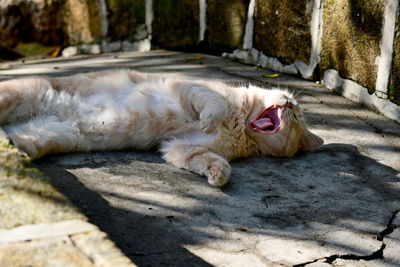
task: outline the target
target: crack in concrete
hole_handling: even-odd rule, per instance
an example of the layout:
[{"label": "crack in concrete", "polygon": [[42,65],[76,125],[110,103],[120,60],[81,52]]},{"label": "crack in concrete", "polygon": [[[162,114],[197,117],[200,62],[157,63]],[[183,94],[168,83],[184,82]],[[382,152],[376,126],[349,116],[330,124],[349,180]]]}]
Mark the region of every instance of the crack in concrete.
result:
[{"label": "crack in concrete", "polygon": [[257,241],[253,246],[253,248],[248,248],[241,251],[247,253],[248,253],[253,255],[257,257],[261,262],[267,266],[276,266],[289,267],[289,265],[271,260],[260,253],[259,252],[257,248],[257,245],[262,241]]},{"label": "crack in concrete", "polygon": [[309,262],[293,265],[293,267],[303,267],[316,262],[322,262],[332,264],[335,260],[339,259],[350,260],[362,260],[369,261],[373,260],[382,259],[384,258],[383,253],[386,246],[386,245],[383,240],[384,240],[385,236],[389,235],[390,234],[398,227],[393,226],[393,222],[400,210],[395,210],[392,214],[391,218],[390,218],[386,228],[379,233],[376,239],[382,242],[381,247],[376,251],[369,255],[356,255],[352,254],[338,255],[337,254],[330,256],[322,258],[319,258],[315,260]]},{"label": "crack in concrete", "polygon": [[397,227],[396,228],[393,224],[393,222],[398,214],[400,213],[400,210],[396,210],[392,212],[392,216],[389,220],[387,227],[382,231],[378,234],[377,240],[382,241],[384,240],[384,237],[392,233]]}]

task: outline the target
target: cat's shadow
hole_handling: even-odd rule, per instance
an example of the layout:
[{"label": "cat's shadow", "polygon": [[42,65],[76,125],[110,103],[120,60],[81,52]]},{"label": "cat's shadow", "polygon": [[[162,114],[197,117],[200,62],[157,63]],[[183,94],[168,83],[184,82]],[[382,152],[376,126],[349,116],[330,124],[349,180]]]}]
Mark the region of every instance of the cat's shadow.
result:
[{"label": "cat's shadow", "polygon": [[[123,252],[139,266],[158,266],[163,264],[193,266],[211,266],[206,262],[185,248],[192,245],[211,244],[215,241],[229,238],[218,230],[237,232],[241,235],[254,234],[299,239],[316,239],[312,235],[315,224],[333,225],[346,228],[357,233],[368,233],[368,229],[363,228],[364,223],[381,223],[389,218],[391,207],[397,211],[400,207],[400,191],[392,184],[400,182],[400,177],[398,171],[361,154],[354,145],[342,144],[328,144],[313,152],[299,155],[291,159],[275,158],[254,158],[239,160],[232,163],[233,170],[230,183],[221,190],[208,186],[206,179],[164,163],[159,154],[152,152],[117,152],[82,154],[48,157],[36,162],[41,170],[51,178],[52,183],[70,199],[89,219],[93,223],[109,234]],[[373,210],[371,202],[379,203],[380,209]],[[346,244],[332,244],[339,247],[346,247]],[[300,228],[304,232],[300,238],[298,234]],[[207,229],[217,228],[214,232]]]},{"label": "cat's shadow", "polygon": [[[105,165],[109,168],[114,168],[118,175],[127,175],[128,169],[117,167],[132,161],[140,161],[144,163],[160,164],[163,162],[160,155],[147,152],[136,153],[122,152],[100,153],[66,155],[47,157],[36,162],[40,169],[50,177],[52,183],[78,208],[88,217],[90,222],[98,226],[102,231],[106,232],[122,251],[127,256],[138,266],[158,266],[162,265],[185,266],[212,266],[186,249],[181,243],[191,243],[190,237],[181,232],[172,225],[173,215],[161,216],[150,216],[140,212],[136,212],[123,205],[118,207],[107,198],[114,196],[126,202],[136,201],[134,195],[130,198],[124,195],[119,195],[111,189],[107,191],[90,188],[85,184],[91,182],[75,175],[70,170],[84,167],[91,169],[101,168]],[[153,204],[147,209],[156,209]],[[123,155],[124,160],[115,158]],[[64,167],[60,162],[65,163]]]}]

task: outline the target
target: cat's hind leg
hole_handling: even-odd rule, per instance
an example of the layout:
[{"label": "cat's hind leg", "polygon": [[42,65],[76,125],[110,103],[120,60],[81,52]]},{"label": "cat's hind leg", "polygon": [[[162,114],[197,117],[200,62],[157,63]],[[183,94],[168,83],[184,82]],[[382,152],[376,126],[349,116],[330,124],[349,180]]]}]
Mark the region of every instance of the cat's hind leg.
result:
[{"label": "cat's hind leg", "polygon": [[83,151],[83,139],[80,134],[78,129],[73,121],[60,121],[54,116],[44,116],[42,117],[35,117],[26,122],[5,126],[4,129],[16,147],[25,152],[33,159],[36,159],[51,153],[58,153],[78,151]]},{"label": "cat's hind leg", "polygon": [[184,143],[180,143],[178,139],[164,143],[164,144],[161,150],[163,154],[163,158],[168,162],[180,168],[183,168],[196,173],[207,177],[210,184],[217,187],[223,186],[228,180],[231,170],[230,166],[226,159],[211,151],[207,147],[200,145],[196,145]]}]

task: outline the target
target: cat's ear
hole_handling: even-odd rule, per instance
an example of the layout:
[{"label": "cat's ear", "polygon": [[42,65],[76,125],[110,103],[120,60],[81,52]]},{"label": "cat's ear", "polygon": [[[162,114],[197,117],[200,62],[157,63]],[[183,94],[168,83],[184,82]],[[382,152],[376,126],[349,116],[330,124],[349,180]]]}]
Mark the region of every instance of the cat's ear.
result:
[{"label": "cat's ear", "polygon": [[306,151],[318,148],[319,147],[324,143],[323,139],[307,130],[306,131],[302,141],[300,145],[299,150],[304,151]]}]

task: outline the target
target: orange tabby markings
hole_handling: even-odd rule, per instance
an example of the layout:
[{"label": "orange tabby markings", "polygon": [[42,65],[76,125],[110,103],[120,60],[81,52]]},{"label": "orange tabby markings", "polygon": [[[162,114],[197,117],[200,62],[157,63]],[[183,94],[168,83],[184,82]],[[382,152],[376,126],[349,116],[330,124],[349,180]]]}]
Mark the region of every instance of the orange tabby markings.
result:
[{"label": "orange tabby markings", "polygon": [[252,86],[242,86],[234,88],[221,82],[194,80],[182,80],[125,70],[75,75],[71,77],[50,78],[46,77],[34,77],[0,82],[0,122],[16,146],[25,151],[33,158],[38,158],[50,153],[60,153],[80,151],[101,151],[121,149],[146,149],[159,146],[165,160],[174,165],[208,177],[209,183],[214,186],[222,186],[227,182],[231,171],[228,161],[237,158],[255,156],[266,156],[291,157],[299,152],[317,148],[324,142],[321,138],[313,134],[307,129],[302,111],[291,93],[277,89],[267,90]]}]

